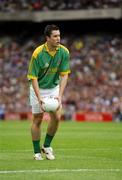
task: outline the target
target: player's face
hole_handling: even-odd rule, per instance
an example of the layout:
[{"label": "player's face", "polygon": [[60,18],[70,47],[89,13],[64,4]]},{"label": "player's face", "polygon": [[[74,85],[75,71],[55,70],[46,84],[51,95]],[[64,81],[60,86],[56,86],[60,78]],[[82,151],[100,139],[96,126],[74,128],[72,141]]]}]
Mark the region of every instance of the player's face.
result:
[{"label": "player's face", "polygon": [[47,40],[50,44],[51,46],[56,47],[60,44],[60,31],[58,30],[53,30],[50,36],[50,37],[47,38]]}]

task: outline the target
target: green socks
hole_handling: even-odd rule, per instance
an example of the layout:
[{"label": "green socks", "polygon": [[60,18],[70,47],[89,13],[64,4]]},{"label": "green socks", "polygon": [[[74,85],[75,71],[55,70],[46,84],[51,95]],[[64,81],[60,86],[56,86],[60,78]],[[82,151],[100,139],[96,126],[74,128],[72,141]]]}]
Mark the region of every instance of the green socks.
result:
[{"label": "green socks", "polygon": [[53,136],[46,134],[45,140],[44,143],[44,147],[50,147],[51,142],[54,136]]},{"label": "green socks", "polygon": [[40,153],[41,152],[40,147],[40,140],[34,140],[33,143],[34,153]]},{"label": "green socks", "polygon": [[[34,140],[33,143],[34,153],[40,153],[41,152],[40,147],[40,140]],[[51,142],[54,136],[53,136],[46,134],[45,140],[44,143],[44,147],[50,147]]]}]

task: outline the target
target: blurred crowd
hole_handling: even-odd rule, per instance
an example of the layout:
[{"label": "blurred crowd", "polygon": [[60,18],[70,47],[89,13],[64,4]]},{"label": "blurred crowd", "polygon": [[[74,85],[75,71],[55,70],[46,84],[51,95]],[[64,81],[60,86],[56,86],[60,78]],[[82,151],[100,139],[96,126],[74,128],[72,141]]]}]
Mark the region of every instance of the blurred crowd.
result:
[{"label": "blurred crowd", "polygon": [[[71,34],[67,36],[63,36],[62,40],[62,44],[66,45],[69,49],[71,54],[71,73],[68,84],[67,89],[63,98],[63,102],[65,108],[64,109],[64,114],[66,119],[69,119],[76,110],[85,112],[89,111],[98,112],[112,112],[116,119],[122,117],[122,38],[118,35],[109,35],[105,34],[95,35],[81,35],[75,36]],[[33,51],[40,43],[43,39],[39,39],[38,37],[25,40],[26,41],[19,41],[17,37],[6,37],[8,36],[0,38],[0,92],[0,112],[4,111],[9,112],[26,112],[30,111],[28,95],[28,82],[26,77],[27,73],[27,67]]]},{"label": "blurred crowd", "polygon": [[65,44],[68,46],[71,52],[71,63],[72,73],[71,73],[69,85],[66,92],[66,96],[64,98],[64,102],[66,98],[66,104],[68,104],[69,111],[65,111],[70,114],[76,110],[86,112],[90,111],[97,112],[111,112],[115,116],[115,120],[118,117],[122,119],[122,37],[116,35],[114,36],[108,35],[102,34],[104,35],[92,36],[87,35],[80,37],[70,37],[70,39],[64,39]]},{"label": "blurred crowd", "polygon": [[0,11],[7,12],[12,12],[10,13],[17,11],[25,10],[32,11],[39,11],[56,10],[69,10],[74,9],[72,10],[83,9],[88,9],[101,8],[118,7],[122,6],[122,0],[74,0],[54,0],[0,0]]}]

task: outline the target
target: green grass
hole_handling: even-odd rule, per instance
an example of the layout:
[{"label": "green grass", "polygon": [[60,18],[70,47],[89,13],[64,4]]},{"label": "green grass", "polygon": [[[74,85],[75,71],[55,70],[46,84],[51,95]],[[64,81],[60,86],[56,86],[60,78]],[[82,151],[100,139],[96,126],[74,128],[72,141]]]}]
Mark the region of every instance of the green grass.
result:
[{"label": "green grass", "polygon": [[[66,122],[61,122],[60,127],[55,138],[54,139],[52,145],[54,149],[56,157],[56,160],[52,161],[47,160],[41,161],[37,161],[33,160],[33,153],[30,132],[30,121],[8,121],[6,122],[0,122],[0,179],[3,180],[24,180],[76,180],[74,179],[81,180],[122,180],[122,123],[79,123],[70,121]],[[43,142],[47,125],[47,123],[42,123],[42,142]]]}]

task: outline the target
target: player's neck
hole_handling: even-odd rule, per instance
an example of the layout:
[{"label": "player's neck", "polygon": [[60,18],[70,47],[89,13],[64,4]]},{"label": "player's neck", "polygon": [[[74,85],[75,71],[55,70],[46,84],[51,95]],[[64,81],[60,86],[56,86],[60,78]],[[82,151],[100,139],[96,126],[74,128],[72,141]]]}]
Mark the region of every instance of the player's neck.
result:
[{"label": "player's neck", "polygon": [[56,49],[57,48],[53,46],[47,42],[47,46],[50,52],[51,51],[55,51]]}]

